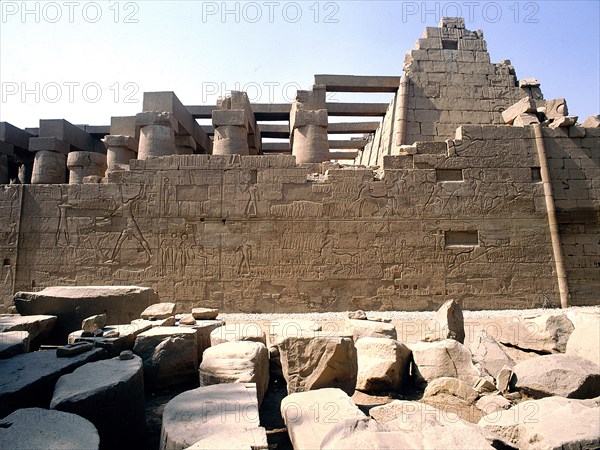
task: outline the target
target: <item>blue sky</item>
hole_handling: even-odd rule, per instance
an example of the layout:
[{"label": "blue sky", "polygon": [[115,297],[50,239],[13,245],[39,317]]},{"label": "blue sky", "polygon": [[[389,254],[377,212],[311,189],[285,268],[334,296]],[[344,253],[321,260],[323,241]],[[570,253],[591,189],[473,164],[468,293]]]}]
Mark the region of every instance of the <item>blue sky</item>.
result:
[{"label": "blue sky", "polygon": [[[163,1],[27,2],[2,0],[0,25],[0,81],[1,85],[0,121],[7,121],[21,127],[36,127],[39,119],[64,118],[76,124],[109,124],[111,116],[131,115],[141,111],[142,93],[146,91],[174,90],[184,104],[212,104],[228,90],[245,88],[253,102],[290,101],[297,87],[310,88],[314,74],[325,73],[364,75],[401,75],[404,55],[421,35],[425,26],[436,26],[442,16],[459,14],[465,17],[468,30],[483,29],[493,63],[510,58],[520,78],[535,76],[539,80],[546,99],[566,97],[571,113],[583,118],[600,111],[600,1],[471,1],[457,2],[345,1],[167,2]],[[336,94],[329,101],[385,101],[389,96],[378,94]]]}]

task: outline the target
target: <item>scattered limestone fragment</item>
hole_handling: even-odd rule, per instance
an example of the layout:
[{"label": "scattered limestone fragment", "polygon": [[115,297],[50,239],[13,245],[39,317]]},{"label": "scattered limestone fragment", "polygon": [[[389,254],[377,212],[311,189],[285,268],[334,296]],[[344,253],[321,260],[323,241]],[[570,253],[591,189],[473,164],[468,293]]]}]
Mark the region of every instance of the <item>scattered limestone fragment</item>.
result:
[{"label": "scattered limestone fragment", "polygon": [[582,127],[587,128],[600,128],[600,114],[594,114],[586,118],[582,124]]},{"label": "scattered limestone fragment", "polygon": [[462,399],[471,404],[476,400],[479,395],[477,391],[464,382],[456,378],[448,377],[440,377],[429,382],[422,397],[427,397],[434,396],[441,393],[449,394]]},{"label": "scattered limestone fragment", "polygon": [[472,342],[469,343],[473,358],[476,361],[492,376],[496,376],[503,367],[506,366],[512,367],[515,363],[505,352],[497,341],[491,335],[484,331],[479,331],[474,334]]},{"label": "scattered limestone fragment", "polygon": [[212,320],[216,319],[219,313],[219,310],[214,308],[193,308],[191,312],[192,316],[197,320]]},{"label": "scattered limestone fragment", "polygon": [[103,329],[106,325],[107,318],[106,314],[100,314],[98,315],[90,316],[82,321],[81,330],[88,332],[94,332],[98,329]]},{"label": "scattered limestone fragment", "polygon": [[360,338],[369,337],[377,337],[393,339],[393,340],[397,339],[397,332],[393,324],[384,322],[359,319],[346,319],[345,324],[345,333],[352,335],[355,342]]},{"label": "scattered limestone fragment", "polygon": [[559,117],[555,119],[551,122],[549,126],[550,128],[569,127],[573,126],[577,123],[578,117],[579,116],[562,116],[564,117]]},{"label": "scattered limestone fragment", "polygon": [[166,303],[157,303],[149,306],[140,314],[140,318],[148,320],[159,319],[166,319],[174,315],[176,306],[174,303],[164,302]]},{"label": "scattered limestone fragment", "polygon": [[568,109],[566,101],[564,98],[553,99],[548,101],[545,106],[545,114],[547,118],[552,120],[562,118],[560,117],[568,116]]},{"label": "scattered limestone fragment", "polygon": [[403,344],[395,340],[384,338],[365,337],[358,340],[355,344],[357,354],[358,366],[357,384],[356,389],[369,392],[378,391],[390,391],[397,390],[403,382],[407,378],[410,361],[410,350]]},{"label": "scattered limestone fragment", "polygon": [[439,308],[435,315],[436,330],[439,328],[441,339],[453,339],[463,344],[465,339],[464,320],[462,310],[460,304],[454,300],[448,300]]},{"label": "scattered limestone fragment", "polygon": [[189,314],[188,315],[184,315],[183,317],[179,319],[179,325],[194,325],[196,324],[196,320],[193,315]]},{"label": "scattered limestone fragment", "polygon": [[524,97],[516,103],[504,111],[503,110],[502,115],[503,119],[506,124],[512,125],[514,121],[520,114],[529,113],[535,113],[537,109],[536,105],[533,99],[529,97]]},{"label": "scattered limestone fragment", "polygon": [[535,124],[539,124],[540,122],[536,114],[526,113],[524,113],[519,115],[514,119],[513,126],[521,127],[528,126]]}]

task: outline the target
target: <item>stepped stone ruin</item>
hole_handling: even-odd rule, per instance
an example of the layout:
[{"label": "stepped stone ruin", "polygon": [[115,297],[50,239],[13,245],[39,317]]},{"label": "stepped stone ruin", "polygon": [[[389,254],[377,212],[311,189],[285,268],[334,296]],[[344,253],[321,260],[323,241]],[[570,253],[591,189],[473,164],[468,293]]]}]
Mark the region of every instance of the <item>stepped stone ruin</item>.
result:
[{"label": "stepped stone ruin", "polygon": [[[492,63],[481,31],[467,31],[462,18],[444,18],[438,27],[428,27],[404,60],[403,76],[316,75],[312,89],[299,91],[293,104],[252,104],[245,92],[232,92],[214,105],[184,105],[173,92],[147,92],[138,115],[110,117],[110,125],[75,125],[63,120],[40,120],[39,127],[22,129],[2,121],[0,129],[0,448],[310,449],[315,448],[600,448],[600,115],[591,116],[580,124],[563,98],[545,100],[536,78],[518,79],[510,60]],[[389,93],[390,103],[328,103],[328,92]],[[378,121],[341,121],[340,117],[373,117]]]}]

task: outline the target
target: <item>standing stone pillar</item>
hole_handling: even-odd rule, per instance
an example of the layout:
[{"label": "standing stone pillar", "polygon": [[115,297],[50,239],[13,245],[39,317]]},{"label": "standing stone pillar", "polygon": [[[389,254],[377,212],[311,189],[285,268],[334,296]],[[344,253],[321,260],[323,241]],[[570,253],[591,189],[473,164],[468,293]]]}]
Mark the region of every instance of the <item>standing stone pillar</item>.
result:
[{"label": "standing stone pillar", "polygon": [[325,100],[325,87],[314,85],[312,91],[298,91],[295,102],[292,105],[290,116],[290,142],[292,150],[292,155],[296,157],[297,164],[310,163],[319,163],[330,159],[327,130],[328,122],[327,112]]},{"label": "standing stone pillar", "polygon": [[111,172],[115,170],[116,166],[120,164],[124,164],[128,165],[131,159],[136,159],[137,142],[133,137],[121,135],[106,135],[102,141],[107,149],[106,160],[106,177]]},{"label": "standing stone pillar", "polygon": [[140,127],[140,136],[138,152],[138,159],[143,160],[153,157],[176,155],[175,134],[174,130],[178,128],[177,123],[172,114],[168,112],[159,112],[151,111],[137,114],[136,119],[136,127]]},{"label": "standing stone pillar", "polygon": [[71,148],[70,145],[63,141],[54,137],[39,137],[29,139],[29,151],[35,152],[31,180],[31,184],[61,184],[66,183],[67,173],[66,160]]},{"label": "standing stone pillar", "polygon": [[213,155],[230,155],[234,154],[243,155],[249,155],[247,120],[245,110],[229,109],[226,110],[213,110],[212,115],[212,120],[215,131],[213,143]]},{"label": "standing stone pillar", "polygon": [[83,179],[87,176],[96,176],[103,178],[105,174],[107,165],[105,154],[94,152],[76,151],[74,152],[70,152],[67,158],[67,166],[70,172],[69,177],[69,184],[83,184]]}]

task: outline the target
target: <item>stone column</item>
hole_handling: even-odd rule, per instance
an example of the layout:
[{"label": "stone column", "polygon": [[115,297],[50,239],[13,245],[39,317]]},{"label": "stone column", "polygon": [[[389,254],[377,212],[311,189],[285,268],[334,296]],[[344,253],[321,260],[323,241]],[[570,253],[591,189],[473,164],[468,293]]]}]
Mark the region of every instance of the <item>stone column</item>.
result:
[{"label": "stone column", "polygon": [[150,111],[137,114],[136,119],[136,127],[140,127],[140,136],[138,152],[138,159],[143,160],[153,157],[168,156],[176,154],[175,138],[175,134],[174,130],[179,128],[172,114],[167,112],[158,112]]},{"label": "stone column", "polygon": [[290,142],[292,150],[292,155],[296,157],[297,164],[310,163],[319,163],[330,159],[327,130],[328,121],[327,112],[325,101],[325,90],[324,86],[314,86],[312,91],[298,91],[290,113]]},{"label": "stone column", "polygon": [[187,135],[175,135],[176,154],[180,155],[189,154],[193,154],[197,147],[195,140],[191,136]]},{"label": "stone column", "polygon": [[225,109],[223,110],[213,110],[212,115],[212,120],[215,131],[213,143],[213,155],[229,155],[233,154],[244,155],[249,155],[247,120],[245,110]]},{"label": "stone column", "polygon": [[31,182],[33,184],[62,184],[66,182],[66,162],[67,158],[66,154],[52,151],[40,150],[35,153],[32,175]]},{"label": "stone column", "polygon": [[106,135],[102,141],[107,149],[106,160],[106,176],[115,169],[117,164],[124,164],[128,165],[130,160],[136,158],[137,143],[133,137],[121,135]]},{"label": "stone column", "polygon": [[70,152],[67,158],[67,166],[70,172],[69,177],[69,184],[82,184],[85,176],[96,176],[103,178],[105,174],[107,166],[106,155],[101,153],[80,151],[76,151],[74,152]]}]

